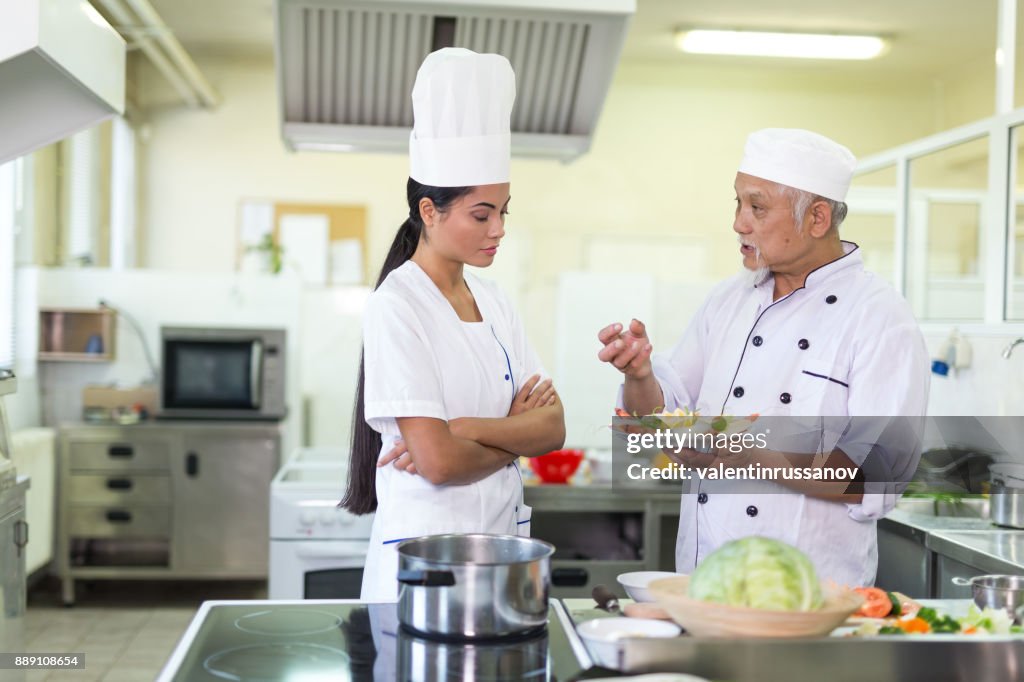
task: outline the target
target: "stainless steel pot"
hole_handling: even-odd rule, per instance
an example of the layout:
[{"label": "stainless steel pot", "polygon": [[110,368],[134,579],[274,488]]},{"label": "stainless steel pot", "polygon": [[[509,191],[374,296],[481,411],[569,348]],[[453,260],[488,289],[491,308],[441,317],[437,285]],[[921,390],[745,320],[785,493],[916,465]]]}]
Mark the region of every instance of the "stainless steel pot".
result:
[{"label": "stainless steel pot", "polygon": [[542,628],[547,620],[550,579],[550,559],[555,547],[540,540],[508,535],[470,534],[432,535],[399,543],[399,582],[398,617],[402,624],[421,635],[470,640],[500,637]]},{"label": "stainless steel pot", "polygon": [[397,635],[397,678],[409,682],[430,682],[476,680],[548,680],[549,639],[546,631],[527,637],[516,636],[512,640],[447,642],[418,637],[408,633],[405,628],[399,628]]},{"label": "stainless steel pot", "polygon": [[996,525],[1017,528],[1024,528],[1024,489],[1005,486],[1001,483],[994,480],[990,482],[990,518]]},{"label": "stainless steel pot", "polygon": [[1006,575],[983,575],[968,579],[957,577],[952,578],[952,582],[959,586],[971,586],[974,603],[980,608],[992,607],[1005,609],[1013,617],[1015,622],[1020,622],[1024,617],[1024,576]]}]

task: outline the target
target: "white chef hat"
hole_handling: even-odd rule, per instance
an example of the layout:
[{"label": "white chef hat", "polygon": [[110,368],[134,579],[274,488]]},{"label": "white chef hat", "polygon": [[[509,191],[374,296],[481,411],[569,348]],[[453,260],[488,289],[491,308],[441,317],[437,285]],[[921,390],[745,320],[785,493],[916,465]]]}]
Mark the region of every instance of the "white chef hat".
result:
[{"label": "white chef hat", "polygon": [[428,55],[418,70],[412,92],[414,125],[410,138],[410,176],[422,184],[440,187],[459,187],[509,182],[511,146],[510,119],[515,96],[515,77],[508,59],[498,54],[479,54],[464,48],[443,48]]},{"label": "white chef hat", "polygon": [[807,130],[770,128],[760,130],[750,134],[747,140],[739,171],[746,174],[805,191],[840,202],[844,201],[852,179],[856,159],[849,149],[819,134]]}]

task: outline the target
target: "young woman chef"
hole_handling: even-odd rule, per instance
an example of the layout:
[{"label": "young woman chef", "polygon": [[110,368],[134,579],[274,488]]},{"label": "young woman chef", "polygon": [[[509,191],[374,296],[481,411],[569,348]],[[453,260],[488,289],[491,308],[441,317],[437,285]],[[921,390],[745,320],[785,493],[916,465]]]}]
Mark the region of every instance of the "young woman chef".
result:
[{"label": "young woman chef", "polygon": [[342,505],[356,513],[376,511],[361,591],[363,600],[390,601],[397,599],[397,543],[408,538],[434,534],[479,532],[529,535],[530,510],[523,504],[522,481],[516,462],[519,456],[535,456],[560,447],[564,439],[563,408],[549,380],[539,381],[543,371],[511,304],[494,284],[465,271],[465,266],[488,267],[498,251],[509,203],[510,117],[515,94],[515,76],[505,57],[447,47],[428,55],[418,72],[412,93],[414,126],[410,141],[409,215],[394,240],[364,315],[363,360],[358,387],[349,483]]}]

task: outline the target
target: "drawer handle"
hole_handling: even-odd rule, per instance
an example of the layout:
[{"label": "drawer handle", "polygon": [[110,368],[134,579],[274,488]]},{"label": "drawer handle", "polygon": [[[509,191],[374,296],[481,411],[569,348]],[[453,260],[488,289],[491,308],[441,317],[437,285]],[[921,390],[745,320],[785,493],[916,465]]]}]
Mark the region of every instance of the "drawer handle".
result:
[{"label": "drawer handle", "polygon": [[106,512],[106,518],[109,522],[118,523],[126,523],[131,522],[132,516],[130,512],[122,510],[110,510]]},{"label": "drawer handle", "polygon": [[22,551],[28,543],[29,539],[29,526],[27,522],[19,518],[15,523],[13,528],[14,542],[17,551],[17,555],[20,559]]},{"label": "drawer handle", "polygon": [[197,454],[193,452],[189,452],[186,457],[185,467],[185,471],[188,476],[194,478],[199,474],[199,459]]},{"label": "drawer handle", "polygon": [[131,458],[133,455],[133,450],[132,446],[124,445],[111,445],[108,449],[108,453],[110,457],[127,458]]},{"label": "drawer handle", "polygon": [[108,489],[112,490],[127,491],[131,490],[133,486],[132,480],[128,479],[108,479],[106,483]]},{"label": "drawer handle", "polygon": [[581,587],[586,585],[589,578],[588,570],[581,568],[572,568],[560,567],[552,570],[551,577],[551,581],[553,585],[561,587]]}]

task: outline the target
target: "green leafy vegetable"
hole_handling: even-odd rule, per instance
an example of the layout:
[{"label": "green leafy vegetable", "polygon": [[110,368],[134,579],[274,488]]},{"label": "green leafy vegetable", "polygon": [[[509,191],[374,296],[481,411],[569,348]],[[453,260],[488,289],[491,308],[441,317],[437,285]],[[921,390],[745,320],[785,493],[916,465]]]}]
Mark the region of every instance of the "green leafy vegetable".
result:
[{"label": "green leafy vegetable", "polygon": [[899,600],[893,592],[887,592],[887,594],[891,603],[892,607],[889,615],[897,616],[901,615],[902,611],[902,605]]},{"label": "green leafy vegetable", "polygon": [[820,608],[823,600],[819,582],[812,563],[801,551],[783,542],[765,537],[751,536],[726,543],[705,558],[690,577],[689,594],[692,598],[731,605],[782,611],[811,611]]}]

